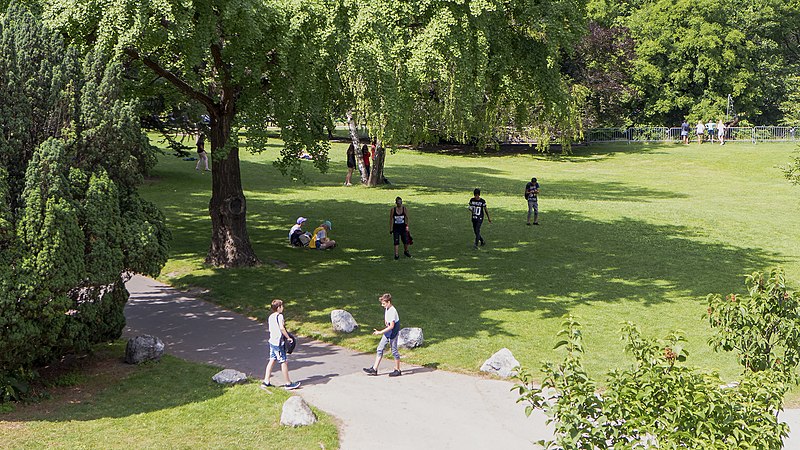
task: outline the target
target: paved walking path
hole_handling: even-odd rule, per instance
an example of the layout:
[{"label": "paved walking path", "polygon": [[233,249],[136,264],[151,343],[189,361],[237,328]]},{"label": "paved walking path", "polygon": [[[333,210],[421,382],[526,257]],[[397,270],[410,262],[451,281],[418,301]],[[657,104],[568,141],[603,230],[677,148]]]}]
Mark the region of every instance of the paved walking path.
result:
[{"label": "paved walking path", "polygon": [[[500,448],[515,449],[536,448],[531,442],[550,437],[541,414],[526,418],[523,405],[517,403],[510,382],[476,377],[403,364],[403,376],[395,378],[386,376],[393,363],[391,356],[381,364],[381,376],[369,377],[361,369],[373,364],[374,354],[364,354],[328,344],[301,338],[297,348],[289,360],[290,376],[303,384],[296,392],[313,405],[339,419],[341,423],[340,444],[343,449],[391,448]],[[266,331],[263,324],[204,301],[198,300],[149,278],[135,276],[126,284],[131,296],[125,308],[127,323],[124,335],[128,337],[142,334],[156,335],[165,342],[168,353],[189,360],[213,364],[242,371],[253,377],[263,378],[266,361]],[[273,374],[273,383],[283,383],[280,371]]]},{"label": "paved walking path", "polygon": [[[544,416],[537,411],[529,418],[524,417],[524,406],[516,404],[511,382],[452,373],[404,364],[402,377],[390,378],[386,375],[393,366],[391,355],[383,361],[381,377],[367,377],[360,368],[373,364],[374,354],[365,354],[316,341],[300,338],[297,350],[289,357],[290,376],[303,384],[296,392],[313,405],[339,419],[341,423],[340,444],[343,449],[389,448],[432,448],[443,449],[500,448],[515,449],[536,448],[531,442],[551,437],[552,432],[544,423]],[[198,300],[149,278],[135,276],[126,284],[131,296],[125,308],[127,323],[124,335],[150,334],[160,337],[166,344],[168,353],[185,359],[240,370],[255,378],[263,378],[266,359],[267,334],[263,324],[204,301]],[[784,443],[786,449],[800,449],[800,410],[792,409],[783,412],[782,417],[793,431]],[[282,376],[279,371],[273,373],[273,383],[282,383]]]}]

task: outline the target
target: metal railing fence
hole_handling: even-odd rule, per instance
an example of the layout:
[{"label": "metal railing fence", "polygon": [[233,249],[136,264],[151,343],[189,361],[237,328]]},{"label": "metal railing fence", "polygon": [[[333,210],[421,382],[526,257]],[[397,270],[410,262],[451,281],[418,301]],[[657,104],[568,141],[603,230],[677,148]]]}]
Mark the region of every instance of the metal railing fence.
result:
[{"label": "metal railing fence", "polygon": [[[681,142],[680,127],[669,128],[665,127],[631,127],[629,128],[603,128],[589,129],[584,132],[583,142],[590,143],[619,142]],[[785,142],[800,141],[800,131],[796,127],[780,126],[757,126],[755,127],[730,127],[725,130],[725,139],[732,141],[767,142]],[[689,134],[690,141],[697,138],[693,126]],[[713,140],[717,140],[717,132],[713,129]],[[710,135],[706,132],[706,139],[711,139]]]}]

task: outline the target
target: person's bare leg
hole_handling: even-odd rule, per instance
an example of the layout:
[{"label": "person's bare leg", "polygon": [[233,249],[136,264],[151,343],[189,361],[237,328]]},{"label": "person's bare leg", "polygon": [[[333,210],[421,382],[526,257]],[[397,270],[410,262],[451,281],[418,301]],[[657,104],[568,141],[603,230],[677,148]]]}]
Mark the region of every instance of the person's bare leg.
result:
[{"label": "person's bare leg", "polygon": [[376,372],[382,359],[382,356],[380,355],[376,355],[375,361],[372,367]]},{"label": "person's bare leg", "polygon": [[264,382],[268,383],[270,382],[271,374],[274,364],[276,360],[274,359],[270,359],[266,367],[265,375],[264,378]]},{"label": "person's bare leg", "polygon": [[281,370],[284,377],[285,381],[286,384],[290,384],[292,383],[289,377],[288,367],[288,363],[287,362],[283,362],[282,364],[281,362]]}]

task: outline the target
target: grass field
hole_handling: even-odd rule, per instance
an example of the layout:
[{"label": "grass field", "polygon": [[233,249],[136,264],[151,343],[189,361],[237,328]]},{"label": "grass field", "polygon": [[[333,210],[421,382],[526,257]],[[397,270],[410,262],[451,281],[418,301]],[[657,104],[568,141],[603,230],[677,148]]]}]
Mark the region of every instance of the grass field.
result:
[{"label": "grass field", "polygon": [[224,388],[210,379],[220,368],[197,364],[166,356],[158,363],[130,366],[123,363],[124,342],[100,347],[96,354],[49,380],[52,399],[26,405],[18,405],[15,411],[0,415],[0,448],[89,448],[106,449],[187,448],[275,448],[320,449],[338,447],[338,431],[331,418],[316,410],[319,423],[298,429],[279,425],[282,405],[290,395],[280,388],[262,392],[255,383]]},{"label": "grass field", "polygon": [[[426,345],[404,353],[405,361],[453,370],[474,372],[492,352],[507,346],[523,364],[538,369],[540,360],[561,358],[552,348],[563,316],[573,314],[583,323],[588,367],[592,376],[629,363],[618,334],[621,321],[634,321],[649,335],[659,337],[676,328],[686,332],[691,364],[719,370],[726,379],[738,373],[733,355],[715,353],[705,344],[711,331],[702,318],[707,293],[744,292],[743,276],[752,271],[782,265],[793,288],[800,286],[800,188],[785,181],[778,166],[786,163],[797,147],[788,144],[670,145],[613,145],[575,148],[571,156],[513,155],[445,155],[406,150],[387,156],[386,175],[393,183],[385,188],[343,187],[345,144],[333,144],[331,172],[322,175],[307,164],[307,185],[280,175],[272,165],[281,145],[276,140],[272,149],[258,156],[242,151],[243,184],[248,200],[248,229],[257,254],[266,262],[262,267],[236,270],[216,270],[202,266],[210,235],[210,220],[207,214],[211,177],[194,171],[194,163],[164,156],[142,192],[164,210],[174,233],[170,260],[161,278],[178,287],[197,286],[209,289],[208,299],[253,317],[266,318],[270,299],[286,299],[288,326],[298,333],[370,352],[376,341],[368,332],[382,324],[382,311],[376,298],[383,292],[392,292],[403,326],[423,327]],[[288,247],[287,230],[300,215],[309,217],[308,231],[325,219],[333,222],[332,236],[341,246],[327,253]],[[412,259],[393,260],[388,215],[396,195],[405,200],[415,241]],[[467,202],[474,187],[481,187],[494,223],[482,226],[488,245],[477,251],[472,249],[473,238]],[[541,184],[539,228],[525,226],[524,184],[535,175]],[[340,307],[352,312],[362,329],[351,335],[337,335],[330,329],[329,312]]]}]

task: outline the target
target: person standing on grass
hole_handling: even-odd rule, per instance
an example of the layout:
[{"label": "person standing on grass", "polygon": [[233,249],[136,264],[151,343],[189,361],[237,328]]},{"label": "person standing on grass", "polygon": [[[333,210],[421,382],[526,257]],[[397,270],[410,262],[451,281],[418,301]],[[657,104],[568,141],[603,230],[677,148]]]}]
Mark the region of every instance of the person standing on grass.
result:
[{"label": "person standing on grass", "polygon": [[537,178],[533,177],[530,182],[527,183],[525,189],[525,197],[527,200],[528,204],[527,225],[531,226],[531,214],[533,211],[533,225],[539,225],[538,220],[538,195],[540,187]]},{"label": "person standing on grass", "polygon": [[701,120],[698,120],[698,122],[696,126],[696,132],[698,144],[702,144],[704,139],[705,131],[705,126]]},{"label": "person standing on grass", "polygon": [[373,335],[382,335],[381,340],[377,348],[376,357],[373,366],[362,369],[370,376],[378,376],[378,368],[381,362],[386,345],[389,343],[395,363],[395,370],[389,374],[389,377],[396,377],[402,375],[400,368],[400,355],[398,349],[398,339],[400,328],[400,320],[396,309],[392,303],[392,296],[388,292],[379,297],[380,303],[384,309],[384,320],[385,326],[382,330],[373,329]]},{"label": "person standing on grass", "polygon": [[478,249],[479,243],[481,246],[485,245],[485,241],[482,237],[480,231],[483,221],[484,215],[490,224],[492,221],[489,215],[485,200],[480,197],[481,190],[477,187],[474,191],[474,197],[469,202],[469,207],[472,217],[473,230],[475,234],[475,239],[474,248]]},{"label": "person standing on grass", "polygon": [[682,142],[687,145],[689,144],[689,133],[690,127],[688,123],[687,119],[684,119],[682,123],[680,128],[681,130],[681,134]]},{"label": "person standing on grass", "polygon": [[365,177],[369,180],[370,174],[370,151],[368,145],[364,144],[362,147],[362,159],[364,167],[365,173]]},{"label": "person standing on grass", "polygon": [[347,150],[346,156],[347,172],[346,178],[344,186],[352,186],[351,180],[353,172],[356,166],[355,153],[355,145],[351,142]]},{"label": "person standing on grass", "polygon": [[725,136],[726,126],[722,120],[720,118],[717,124],[717,134],[720,145],[724,145],[725,141]]},{"label": "person standing on grass", "polygon": [[285,346],[281,345],[281,340],[282,336],[288,343],[293,341],[285,327],[283,314],[284,308],[283,301],[279,299],[274,299],[271,303],[271,314],[268,319],[269,341],[269,361],[267,365],[264,379],[261,385],[262,388],[274,387],[270,381],[272,370],[276,361],[281,364],[281,369],[285,382],[284,388],[288,390],[293,390],[300,386],[300,382],[292,382],[289,376]]},{"label": "person standing on grass", "polygon": [[712,119],[705,124],[707,133],[709,138],[710,142],[714,143],[715,129],[715,124]]},{"label": "person standing on grass", "polygon": [[204,148],[205,144],[205,137],[204,133],[200,132],[196,138],[196,145],[198,156],[198,160],[196,164],[196,171],[200,170],[201,163],[204,164],[204,171],[210,171],[208,164],[208,158]]},{"label": "person standing on grass", "polygon": [[401,197],[396,197],[396,201],[395,205],[390,212],[390,226],[389,233],[393,234],[394,244],[394,258],[395,260],[399,259],[399,244],[402,240],[404,247],[404,255],[410,259],[411,255],[408,249],[408,229],[409,223],[408,219],[407,208],[403,205]]}]

